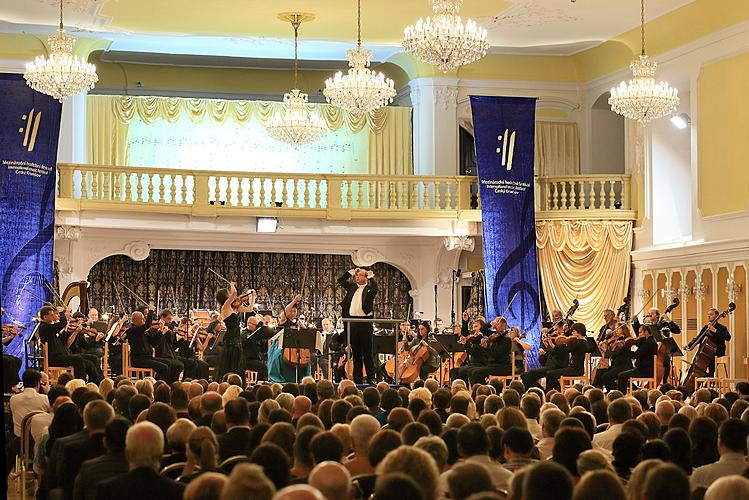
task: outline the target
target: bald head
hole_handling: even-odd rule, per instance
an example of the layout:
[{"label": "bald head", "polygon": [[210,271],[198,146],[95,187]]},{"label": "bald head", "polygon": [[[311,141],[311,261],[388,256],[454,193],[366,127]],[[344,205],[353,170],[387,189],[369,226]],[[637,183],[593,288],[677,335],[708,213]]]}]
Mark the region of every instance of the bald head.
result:
[{"label": "bald head", "polygon": [[376,418],[368,414],[363,414],[355,417],[350,424],[350,433],[354,450],[358,452],[365,452],[368,450],[369,444],[372,438],[380,429],[380,423]]},{"label": "bald head", "polygon": [[296,485],[288,486],[280,490],[273,496],[273,500],[325,500],[325,497],[315,488],[309,485],[300,484]]},{"label": "bald head", "polygon": [[132,313],[131,318],[131,322],[133,326],[140,326],[144,325],[145,321],[145,318],[142,312],[138,311],[136,311]]},{"label": "bald head", "polygon": [[295,397],[292,409],[292,418],[297,419],[303,415],[311,410],[312,402],[307,396],[301,395]]},{"label": "bald head", "polygon": [[187,389],[188,395],[188,396],[191,400],[193,397],[200,396],[202,395],[204,391],[202,385],[196,382],[194,382],[189,384],[189,388]]},{"label": "bald head", "polygon": [[324,461],[313,468],[308,478],[308,484],[320,491],[327,500],[348,500],[350,496],[351,477],[347,469],[339,463],[334,461]]},{"label": "bald head", "polygon": [[223,403],[221,395],[219,393],[210,391],[212,392],[207,392],[200,397],[200,407],[201,415],[211,415],[222,408],[222,403]]}]

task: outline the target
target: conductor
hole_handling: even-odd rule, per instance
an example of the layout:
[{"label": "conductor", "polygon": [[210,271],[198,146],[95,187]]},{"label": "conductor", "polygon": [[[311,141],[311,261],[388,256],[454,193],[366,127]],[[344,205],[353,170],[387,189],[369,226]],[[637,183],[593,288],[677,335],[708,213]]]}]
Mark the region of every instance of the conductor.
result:
[{"label": "conductor", "polygon": [[[338,280],[339,285],[348,291],[341,304],[343,318],[361,319],[373,317],[373,304],[378,288],[373,278],[373,272],[358,268],[354,268],[344,273]],[[362,366],[364,365],[367,375],[370,379],[374,376],[375,370],[372,354],[372,344],[373,324],[369,322],[352,322],[347,324],[350,332],[353,361],[353,374],[354,382],[358,384],[363,382]]]}]

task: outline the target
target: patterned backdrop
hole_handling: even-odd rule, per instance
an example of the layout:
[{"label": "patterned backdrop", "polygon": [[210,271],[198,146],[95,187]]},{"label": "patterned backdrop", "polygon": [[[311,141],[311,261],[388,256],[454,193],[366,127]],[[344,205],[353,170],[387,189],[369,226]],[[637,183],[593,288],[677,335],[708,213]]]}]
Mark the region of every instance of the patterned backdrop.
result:
[{"label": "patterned backdrop", "polygon": [[[277,317],[281,310],[299,291],[306,271],[306,279],[300,313],[304,315],[337,317],[341,314],[339,304],[346,292],[337,284],[337,278],[346,270],[356,267],[348,255],[334,255],[205,251],[193,250],[151,250],[149,257],[143,261],[135,261],[124,255],[111,256],[97,263],[89,273],[89,304],[101,312],[110,310],[113,305],[120,311],[119,301],[128,312],[139,303],[120,283],[128,287],[145,300],[154,302],[162,308],[171,308],[183,313],[189,308],[216,310],[215,291],[226,285],[209,268],[236,282],[241,292],[251,288],[257,289],[259,310],[272,310]],[[384,263],[376,263],[372,267],[379,289],[375,304],[375,316],[389,317],[391,313],[398,317],[404,317],[412,300],[409,294],[411,287],[407,277],[394,266]]]}]

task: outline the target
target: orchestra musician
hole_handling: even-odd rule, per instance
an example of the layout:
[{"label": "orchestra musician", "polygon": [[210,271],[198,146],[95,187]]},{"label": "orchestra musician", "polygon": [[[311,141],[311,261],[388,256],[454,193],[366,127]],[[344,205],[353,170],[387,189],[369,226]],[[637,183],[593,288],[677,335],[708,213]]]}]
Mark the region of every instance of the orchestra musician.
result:
[{"label": "orchestra musician", "polygon": [[180,374],[185,369],[185,365],[178,359],[175,352],[177,341],[176,335],[173,330],[173,315],[172,311],[168,309],[164,309],[159,314],[159,321],[152,325],[150,337],[151,344],[154,348],[156,360],[165,364],[169,367],[169,382],[179,380]]},{"label": "orchestra musician", "polygon": [[521,333],[519,327],[512,327],[509,331],[509,335],[512,342],[512,355],[515,366],[515,373],[519,375],[525,371],[525,357],[524,353],[532,348],[531,344],[523,340],[524,336]]},{"label": "orchestra musician", "polygon": [[482,329],[485,323],[481,318],[474,319],[471,323],[472,330],[469,333],[469,321],[470,317],[468,311],[464,311],[462,315],[462,322],[459,342],[464,344],[468,358],[461,366],[450,369],[450,380],[460,379],[469,382],[469,369],[476,367],[483,367],[487,366],[488,353],[480,346],[478,342],[474,342],[468,339],[473,339],[477,340],[484,336]]},{"label": "orchestra musician", "polygon": [[[715,377],[715,358],[725,356],[726,352],[726,341],[731,341],[731,335],[726,326],[719,322],[720,312],[715,308],[710,308],[707,313],[708,324],[706,326],[711,338],[716,344],[716,352],[711,361],[706,371],[706,377]],[[689,347],[694,347],[691,345],[699,336],[691,341]]]},{"label": "orchestra musician", "polygon": [[221,341],[226,331],[226,326],[219,318],[219,314],[213,313],[211,316],[211,322],[207,325],[205,330],[207,334],[212,334],[214,339],[203,352],[203,360],[208,363],[209,367],[213,367],[217,371],[220,364],[222,349]]},{"label": "orchestra musician", "polygon": [[610,366],[607,368],[599,368],[596,373],[593,385],[600,388],[605,388],[609,391],[617,389],[616,381],[619,374],[624,371],[632,369],[632,360],[630,354],[630,349],[626,347],[625,343],[626,339],[634,337],[627,323],[619,322],[613,330],[607,330],[607,335],[602,341],[598,342],[599,348],[604,357],[610,359]]},{"label": "orchestra musician", "polygon": [[600,328],[598,338],[597,336],[596,342],[603,342],[607,336],[608,332],[613,332],[617,327],[617,319],[616,314],[613,309],[609,308],[603,310],[603,316],[606,323]]},{"label": "orchestra musician", "polygon": [[586,339],[586,329],[584,324],[580,323],[574,323],[570,329],[572,335],[556,341],[560,345],[559,347],[568,353],[568,362],[566,366],[546,371],[546,392],[550,391],[551,389],[560,390],[559,378],[562,376],[579,376],[584,374],[585,370],[585,355],[589,352],[590,347]]},{"label": "orchestra musician", "polygon": [[[374,313],[374,299],[378,291],[373,272],[358,268],[344,272],[338,280],[338,284],[346,290],[346,295],[341,303],[342,317],[351,319],[372,318]],[[373,324],[369,322],[354,322],[346,325],[349,330],[353,361],[353,374],[354,382],[358,384],[363,382],[362,368],[366,369],[367,376],[371,379],[375,371],[372,349]]]},{"label": "orchestra musician", "polygon": [[325,379],[329,378],[328,366],[336,366],[340,355],[334,354],[340,350],[341,339],[339,334],[335,328],[332,321],[328,318],[323,318],[321,323],[322,329],[320,333],[323,348],[320,356],[317,357],[317,363]]},{"label": "orchestra musician", "polygon": [[[680,327],[667,315],[661,316],[658,308],[650,308],[643,319],[643,323],[656,329],[662,333],[662,335],[667,337],[672,335],[681,333]],[[663,380],[659,381],[664,383],[668,381],[671,368],[671,355],[666,355],[663,361],[664,373]],[[641,325],[636,315],[633,318],[633,329],[639,333]]]},{"label": "orchestra musician", "polygon": [[191,324],[190,317],[182,317],[178,326],[174,330],[176,345],[175,353],[178,359],[184,366],[184,377],[197,380],[202,379],[208,379],[209,373],[209,367],[208,363],[198,357],[198,352],[204,352],[207,347],[209,342],[213,337],[213,333],[206,333],[199,331],[202,329],[199,323]]},{"label": "orchestra musician", "polygon": [[273,382],[286,382],[299,380],[305,376],[311,375],[311,365],[299,366],[292,366],[283,361],[283,347],[284,329],[288,328],[295,329],[301,327],[298,317],[298,304],[302,298],[301,294],[297,294],[284,308],[281,314],[278,326],[279,331],[274,337],[268,350],[268,379]]},{"label": "orchestra musician", "polygon": [[639,329],[639,334],[637,338],[625,343],[625,346],[632,344],[638,347],[635,351],[623,351],[631,357],[635,359],[635,367],[620,373],[617,378],[619,390],[626,394],[629,388],[631,378],[635,377],[640,378],[649,377],[653,377],[654,373],[654,359],[658,346],[649,328],[645,325],[641,325]]},{"label": "orchestra musician", "polygon": [[[15,388],[20,381],[18,374],[22,365],[22,360],[15,356],[5,353],[5,348],[14,340],[16,336],[22,336],[17,325],[11,324],[2,324],[3,365],[3,389],[4,393],[9,393]],[[0,317],[4,316],[4,310],[0,307]]]},{"label": "orchestra musician", "polygon": [[247,319],[245,331],[243,333],[243,345],[246,369],[257,372],[257,376],[258,380],[268,380],[267,349],[267,342],[268,338],[262,335],[263,330],[256,331],[266,326],[262,316],[256,315],[250,315]]},{"label": "orchestra musician", "polygon": [[[509,335],[507,321],[505,317],[499,316],[490,322],[483,325],[481,331],[483,335],[480,340],[479,347],[485,350],[487,362],[486,366],[474,366],[469,368],[468,373],[468,378],[472,384],[484,384],[487,376],[494,375],[511,375],[513,359],[512,352],[512,348],[513,342]],[[494,328],[494,332],[491,332],[490,328]]]},{"label": "orchestra musician", "polygon": [[81,355],[73,354],[61,335],[67,324],[66,312],[70,312],[67,306],[43,306],[39,311],[40,324],[38,331],[40,338],[46,345],[48,361],[51,366],[72,366],[76,378],[85,379],[88,375],[88,380],[98,384],[103,378],[101,371],[97,363]]},{"label": "orchestra musician", "polygon": [[130,363],[132,367],[139,368],[150,368],[154,370],[156,379],[165,380],[171,382],[170,377],[170,370],[168,365],[154,358],[153,351],[146,333],[150,329],[153,322],[153,314],[147,307],[142,310],[135,310],[131,315],[131,322],[130,327],[122,334],[125,336],[130,347]]},{"label": "orchestra musician", "polygon": [[256,291],[251,289],[246,297],[248,304],[244,303],[243,297],[238,297],[235,283],[229,283],[229,287],[219,289],[216,293],[216,299],[221,309],[219,316],[227,328],[224,335],[221,356],[215,379],[221,381],[225,373],[234,373],[240,375],[244,384],[245,374],[245,363],[240,331],[240,320],[238,314],[244,312],[250,313],[255,311],[253,307],[256,297]]},{"label": "orchestra musician", "polygon": [[[540,387],[538,380],[546,376],[549,371],[565,368],[569,365],[569,357],[568,352],[561,343],[557,344],[556,340],[565,337],[569,327],[569,323],[560,316],[558,320],[554,322],[552,331],[543,328],[539,348],[539,359],[542,365],[540,368],[526,372],[521,375],[521,379],[526,388],[535,387]],[[555,310],[551,316],[554,317]]]},{"label": "orchestra musician", "polygon": [[419,378],[422,380],[426,380],[429,374],[438,371],[440,367],[440,357],[436,350],[429,345],[429,341],[431,334],[431,326],[429,322],[420,322],[418,328],[417,334],[413,339],[406,347],[407,350],[415,349],[420,345],[425,346],[428,352],[428,358],[422,362],[419,372]]}]

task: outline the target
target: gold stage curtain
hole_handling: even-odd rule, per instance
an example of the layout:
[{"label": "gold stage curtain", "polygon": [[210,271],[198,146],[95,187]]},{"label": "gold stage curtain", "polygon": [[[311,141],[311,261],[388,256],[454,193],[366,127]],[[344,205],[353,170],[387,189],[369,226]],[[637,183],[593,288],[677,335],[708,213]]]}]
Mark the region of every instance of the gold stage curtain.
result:
[{"label": "gold stage curtain", "polygon": [[573,175],[580,174],[579,133],[577,123],[537,121],[535,125],[535,174],[540,176]]},{"label": "gold stage curtain", "polygon": [[630,254],[632,243],[632,222],[608,221],[537,221],[536,226],[538,256],[544,295],[548,309],[560,309],[564,313],[576,297],[580,305],[573,319],[584,323],[589,330],[597,329],[603,324],[602,309],[619,307],[628,291],[630,272]]},{"label": "gold stage curtain", "polygon": [[127,165],[127,144],[128,124],[118,120],[114,120],[112,114],[112,96],[88,96],[86,109],[87,161],[92,164],[103,165]]},{"label": "gold stage curtain", "polygon": [[368,144],[368,168],[370,175],[391,175],[404,176],[413,174],[411,119],[411,108],[403,107],[388,107],[383,109],[387,109],[389,115],[380,133],[376,133],[370,128]]}]

